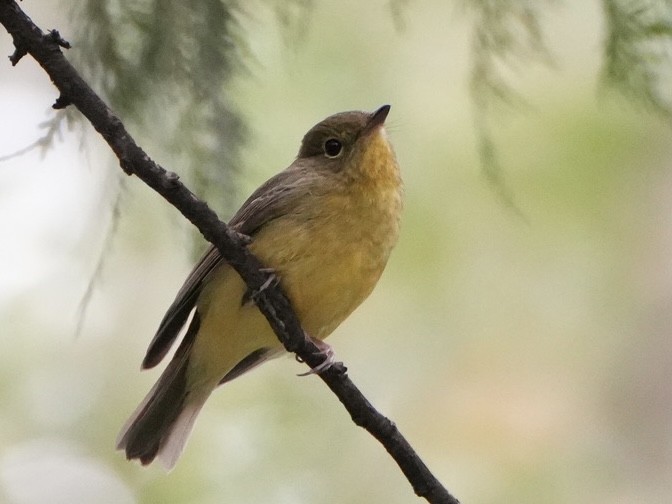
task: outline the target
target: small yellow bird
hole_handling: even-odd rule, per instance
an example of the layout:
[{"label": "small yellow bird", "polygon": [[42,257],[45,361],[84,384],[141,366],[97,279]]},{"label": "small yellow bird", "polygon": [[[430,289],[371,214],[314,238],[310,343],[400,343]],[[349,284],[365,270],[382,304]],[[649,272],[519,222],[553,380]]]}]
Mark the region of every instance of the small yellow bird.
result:
[{"label": "small yellow bird", "polygon": [[[333,357],[323,340],[370,294],[382,273],[398,237],[402,202],[402,185],[398,164],[383,126],[391,106],[385,105],[372,113],[353,111],[332,115],[316,125],[304,136],[297,158],[290,166],[267,181],[250,196],[230,222],[231,228],[251,238],[250,251],[277,275],[295,310],[305,332],[324,348],[332,363]],[[173,358],[157,382],[124,426],[117,440],[117,449],[124,450],[128,459],[139,459],[144,466],[158,457],[168,470],[173,467],[182,451],[198,413],[213,390],[271,358],[280,355],[284,349],[264,317],[250,300],[246,284],[212,246],[192,270],[163,319],[147,351],[141,367],[150,368],[158,364],[167,353],[193,311],[191,322]]]}]

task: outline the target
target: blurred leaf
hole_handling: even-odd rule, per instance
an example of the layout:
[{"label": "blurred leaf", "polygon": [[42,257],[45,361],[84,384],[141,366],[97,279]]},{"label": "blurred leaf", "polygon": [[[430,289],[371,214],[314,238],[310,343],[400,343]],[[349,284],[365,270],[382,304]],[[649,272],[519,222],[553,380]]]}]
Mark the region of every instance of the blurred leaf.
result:
[{"label": "blurred leaf", "polygon": [[232,193],[235,176],[239,168],[239,150],[247,135],[243,120],[231,97],[226,91],[233,77],[244,70],[247,45],[237,18],[244,14],[240,2],[211,0],[197,4],[151,0],[134,1],[90,0],[78,6],[80,32],[77,47],[84,48],[77,53],[87,75],[98,91],[102,92],[125,121],[132,121],[139,128],[153,131],[149,136],[171,155],[174,169],[187,179],[197,193],[219,211],[230,210],[224,203]]},{"label": "blurred leaf", "polygon": [[604,83],[615,88],[632,100],[669,120],[672,119],[672,96],[670,92],[672,81],[671,62],[672,40],[672,2],[668,0],[603,0],[603,8],[606,19],[607,31],[602,77]]},{"label": "blurred leaf", "polygon": [[283,2],[268,1],[269,5],[273,7],[277,21],[282,31],[285,44],[290,45],[297,43],[303,42],[305,35],[307,34],[311,15],[314,9],[314,0],[288,0]]},{"label": "blurred leaf", "polygon": [[472,0],[463,2],[463,8],[474,16],[472,42],[472,61],[470,77],[470,88],[478,146],[478,151],[484,175],[505,203],[521,216],[513,196],[505,181],[501,164],[498,157],[491,125],[493,109],[501,103],[510,107],[520,107],[526,105],[525,100],[509,82],[503,73],[528,65],[530,60],[550,64],[553,60],[544,40],[540,20],[543,13],[554,0],[532,3],[522,0],[504,2],[499,0]]}]

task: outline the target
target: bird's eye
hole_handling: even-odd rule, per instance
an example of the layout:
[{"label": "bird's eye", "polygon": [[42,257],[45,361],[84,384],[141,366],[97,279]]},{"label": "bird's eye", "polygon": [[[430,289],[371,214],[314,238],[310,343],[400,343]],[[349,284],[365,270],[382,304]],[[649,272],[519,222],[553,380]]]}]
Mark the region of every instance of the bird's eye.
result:
[{"label": "bird's eye", "polygon": [[335,158],[339,156],[342,152],[343,147],[342,142],[334,138],[330,138],[325,141],[324,146],[324,151],[326,156],[330,158]]}]

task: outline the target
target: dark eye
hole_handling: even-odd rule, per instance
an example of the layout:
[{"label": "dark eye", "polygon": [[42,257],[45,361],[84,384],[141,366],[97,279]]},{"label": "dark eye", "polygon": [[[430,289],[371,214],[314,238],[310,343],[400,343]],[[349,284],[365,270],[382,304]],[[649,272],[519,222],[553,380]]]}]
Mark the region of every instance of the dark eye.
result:
[{"label": "dark eye", "polygon": [[324,151],[327,157],[332,158],[338,157],[341,153],[343,148],[342,143],[338,140],[334,138],[330,138],[325,141],[324,146]]}]

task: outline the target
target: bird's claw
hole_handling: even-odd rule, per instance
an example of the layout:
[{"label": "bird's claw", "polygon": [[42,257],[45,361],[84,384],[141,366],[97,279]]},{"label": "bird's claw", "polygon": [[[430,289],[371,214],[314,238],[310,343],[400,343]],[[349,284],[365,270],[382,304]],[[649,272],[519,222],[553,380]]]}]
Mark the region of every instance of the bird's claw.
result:
[{"label": "bird's claw", "polygon": [[243,246],[246,246],[252,243],[253,239],[251,236],[240,232],[234,229],[233,232],[237,238]]},{"label": "bird's claw", "polygon": [[272,268],[261,268],[259,272],[265,273],[268,275],[266,279],[262,285],[257,289],[253,290],[248,288],[245,292],[242,299],[241,304],[243,306],[248,306],[252,304],[256,304],[260,294],[267,289],[272,285],[279,283],[279,277],[275,274],[275,270]]},{"label": "bird's claw", "polygon": [[278,276],[275,274],[275,270],[272,268],[261,268],[260,271],[268,274],[267,278],[261,286],[254,292],[253,298],[255,298],[262,292],[269,288],[273,284],[278,284],[279,280]]},{"label": "bird's claw", "polygon": [[[324,356],[323,362],[304,373],[296,375],[302,377],[314,374],[319,374],[335,365],[340,364],[336,362],[335,353],[334,348],[322,341],[311,338],[307,336],[319,349],[319,352],[315,355],[320,355]],[[296,360],[300,362],[304,361],[297,355]]]}]

